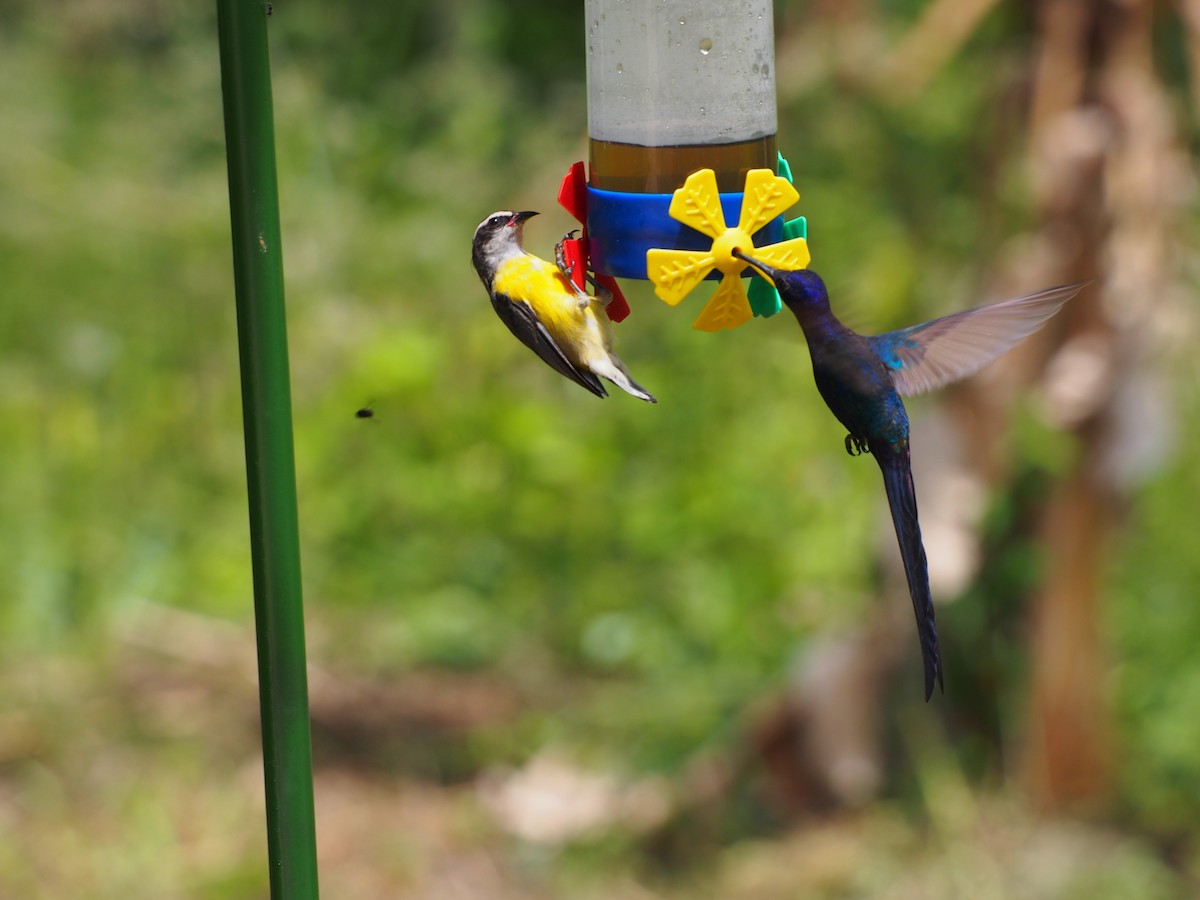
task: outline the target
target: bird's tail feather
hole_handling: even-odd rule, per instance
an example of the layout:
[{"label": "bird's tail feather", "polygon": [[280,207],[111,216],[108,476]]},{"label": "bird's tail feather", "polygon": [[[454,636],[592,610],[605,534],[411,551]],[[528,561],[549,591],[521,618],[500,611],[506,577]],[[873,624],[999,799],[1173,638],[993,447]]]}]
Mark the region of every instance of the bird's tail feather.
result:
[{"label": "bird's tail feather", "polygon": [[605,366],[602,362],[593,364],[591,368],[593,372],[606,378],[628,393],[650,403],[657,403],[656,398],[634,380],[625,365],[616,354],[609,353],[609,365]]},{"label": "bird's tail feather", "polygon": [[918,519],[915,490],[911,472],[911,459],[907,446],[899,453],[886,443],[871,441],[871,450],[881,469],[914,609],[924,665],[925,700],[930,700],[935,680],[944,693],[943,671],[939,651],[934,608],[930,591],[926,556],[923,546]]}]

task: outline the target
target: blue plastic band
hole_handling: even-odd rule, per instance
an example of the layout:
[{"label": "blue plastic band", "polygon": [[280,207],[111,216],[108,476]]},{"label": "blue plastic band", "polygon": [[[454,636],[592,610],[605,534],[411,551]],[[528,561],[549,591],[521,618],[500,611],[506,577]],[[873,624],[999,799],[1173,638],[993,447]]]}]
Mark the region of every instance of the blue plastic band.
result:
[{"label": "blue plastic band", "polygon": [[[628,193],[597,189],[589,186],[587,207],[589,254],[592,267],[597,273],[622,278],[647,280],[646,254],[649,249],[677,249],[708,250],[714,239],[670,218],[668,214],[673,195]],[[752,236],[755,246],[780,242],[783,230],[783,218],[778,216]],[[738,192],[718,194],[726,222],[733,226],[738,222],[743,195]],[[722,273],[715,271],[708,278],[719,279]]]}]

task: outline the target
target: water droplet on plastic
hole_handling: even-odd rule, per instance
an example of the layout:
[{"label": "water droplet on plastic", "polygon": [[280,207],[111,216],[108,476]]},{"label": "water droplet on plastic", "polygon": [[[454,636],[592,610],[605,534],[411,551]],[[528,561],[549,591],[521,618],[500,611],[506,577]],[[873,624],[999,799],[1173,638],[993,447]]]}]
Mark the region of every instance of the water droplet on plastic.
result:
[{"label": "water droplet on plastic", "polygon": [[764,63],[761,70],[763,77],[769,77],[769,64]]},{"label": "water droplet on plastic", "polygon": [[623,66],[620,62],[616,66],[616,70],[617,74],[622,74],[623,72]]},{"label": "water droplet on plastic", "polygon": [[680,25],[684,25],[686,24],[686,20],[684,17],[680,17],[679,22]]},{"label": "water droplet on plastic", "polygon": [[712,49],[713,43],[711,39],[706,37],[701,40],[699,45],[700,51],[702,55],[708,55]]}]

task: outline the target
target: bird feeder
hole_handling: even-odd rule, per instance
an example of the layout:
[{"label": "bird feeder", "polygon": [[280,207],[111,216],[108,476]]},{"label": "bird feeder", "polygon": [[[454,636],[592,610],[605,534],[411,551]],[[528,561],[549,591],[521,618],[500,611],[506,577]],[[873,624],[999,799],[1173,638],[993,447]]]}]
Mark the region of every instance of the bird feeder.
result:
[{"label": "bird feeder", "polygon": [[613,278],[652,280],[660,298],[674,306],[703,279],[721,277],[721,286],[694,324],[700,330],[715,331],[739,326],[755,315],[773,315],[781,305],[771,284],[755,276],[748,296],[740,284],[745,265],[729,251],[779,246],[755,255],[787,269],[800,268],[808,264],[805,220],[784,221],[782,213],[798,199],[786,161],[778,154],[772,0],[732,0],[718,5],[687,0],[586,0],[589,165],[575,164],[563,182],[559,202],[584,225],[583,237],[566,248],[578,278],[590,267],[615,296],[608,313],[619,322],[629,310]]}]

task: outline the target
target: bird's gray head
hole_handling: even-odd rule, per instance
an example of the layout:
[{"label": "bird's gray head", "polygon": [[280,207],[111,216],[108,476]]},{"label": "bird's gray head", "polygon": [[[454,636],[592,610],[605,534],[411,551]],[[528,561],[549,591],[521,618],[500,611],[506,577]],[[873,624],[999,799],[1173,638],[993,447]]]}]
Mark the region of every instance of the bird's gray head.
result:
[{"label": "bird's gray head", "polygon": [[532,211],[506,211],[496,212],[488,216],[477,227],[473,237],[472,261],[480,277],[489,291],[497,268],[507,259],[524,252],[522,246],[524,222],[539,213]]},{"label": "bird's gray head", "polygon": [[777,289],[784,304],[799,317],[807,313],[828,310],[829,300],[826,287],[820,276],[810,269],[803,269],[790,271],[772,267],[758,261],[738,250],[734,250],[732,254],[742,259],[771,279]]}]

